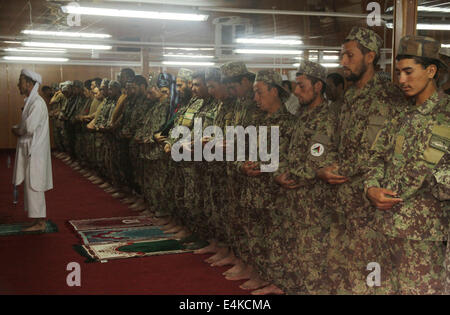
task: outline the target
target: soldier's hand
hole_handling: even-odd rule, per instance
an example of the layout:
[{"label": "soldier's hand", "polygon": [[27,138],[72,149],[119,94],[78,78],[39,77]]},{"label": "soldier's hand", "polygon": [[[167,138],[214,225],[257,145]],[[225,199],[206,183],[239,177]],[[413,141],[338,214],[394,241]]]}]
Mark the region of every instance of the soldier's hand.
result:
[{"label": "soldier's hand", "polygon": [[171,145],[170,144],[166,144],[164,147],[164,152],[168,154],[171,152]]},{"label": "soldier's hand", "polygon": [[167,137],[163,136],[159,133],[158,133],[154,135],[155,140],[160,144],[163,143],[166,139],[167,141]]},{"label": "soldier's hand", "polygon": [[300,185],[295,183],[297,182],[288,178],[289,173],[287,172],[280,175],[275,178],[275,182],[276,182],[281,186],[286,189],[296,189],[301,186]]},{"label": "soldier's hand", "polygon": [[255,162],[247,161],[248,162],[244,162],[241,169],[243,173],[250,177],[255,177],[260,175],[261,173],[260,169],[259,164]]},{"label": "soldier's hand", "polygon": [[388,196],[391,196],[396,197],[397,193],[388,189],[375,187],[370,187],[367,191],[367,196],[371,201],[375,207],[381,210],[388,210],[398,203],[402,202],[404,201],[400,198],[392,198]]},{"label": "soldier's hand", "polygon": [[344,176],[343,176],[336,174],[337,169],[338,171],[338,166],[334,164],[333,165],[319,169],[316,173],[317,177],[330,184],[341,184],[346,182],[350,180]]}]

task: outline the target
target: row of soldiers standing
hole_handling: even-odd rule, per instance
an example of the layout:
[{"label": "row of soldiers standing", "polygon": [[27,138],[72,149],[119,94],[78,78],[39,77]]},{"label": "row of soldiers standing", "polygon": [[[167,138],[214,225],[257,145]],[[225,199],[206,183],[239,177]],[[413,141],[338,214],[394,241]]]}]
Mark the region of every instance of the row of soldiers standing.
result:
[{"label": "row of soldiers standing", "polygon": [[[449,229],[450,172],[448,159],[450,136],[448,96],[437,90],[434,76],[439,67],[447,67],[438,58],[440,43],[430,38],[415,36],[402,38],[397,58],[397,72],[401,89],[375,75],[375,67],[383,40],[371,30],[355,26],[342,44],[341,61],[346,79],[354,83],[346,92],[342,104],[331,104],[325,99],[326,69],[314,62],[302,61],[297,72],[295,94],[303,108],[293,116],[286,105],[290,95],[282,87],[281,75],[271,70],[261,70],[254,76],[242,62],[230,62],[221,67],[195,72],[182,68],[177,77],[177,89],[181,101],[174,114],[169,112],[169,102],[154,80],[150,82],[126,69],[121,73],[120,82],[103,80],[92,99],[83,94],[82,83],[76,81],[67,85],[51,101],[57,108],[51,112],[54,119],[56,146],[62,158],[94,182],[136,210],[157,217],[157,222],[184,242],[196,241],[198,253],[215,253],[205,261],[214,266],[233,265],[224,275],[230,280],[249,279],[241,287],[255,294],[440,294],[445,292],[446,280],[445,260]],[[172,151],[194,153],[193,141],[182,144],[170,134],[179,126],[190,128],[194,140],[194,124],[201,117],[203,131],[209,126],[216,126],[225,131],[228,126],[256,127],[267,126],[266,145],[271,148],[270,125],[279,127],[279,162],[275,172],[261,172],[266,160],[224,161],[174,161]],[[200,141],[203,148],[212,142],[217,150],[230,150],[230,142],[217,137],[203,137]],[[262,142],[256,141],[260,153]]]}]

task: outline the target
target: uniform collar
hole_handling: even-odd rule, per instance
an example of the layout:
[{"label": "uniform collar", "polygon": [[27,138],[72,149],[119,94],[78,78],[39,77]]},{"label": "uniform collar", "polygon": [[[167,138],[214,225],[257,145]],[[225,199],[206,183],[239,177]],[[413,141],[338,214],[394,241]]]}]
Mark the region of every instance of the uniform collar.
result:
[{"label": "uniform collar", "polygon": [[442,97],[442,92],[440,92],[436,90],[425,102],[415,107],[415,110],[419,111],[421,114],[426,115],[432,112],[433,110],[439,102]]}]

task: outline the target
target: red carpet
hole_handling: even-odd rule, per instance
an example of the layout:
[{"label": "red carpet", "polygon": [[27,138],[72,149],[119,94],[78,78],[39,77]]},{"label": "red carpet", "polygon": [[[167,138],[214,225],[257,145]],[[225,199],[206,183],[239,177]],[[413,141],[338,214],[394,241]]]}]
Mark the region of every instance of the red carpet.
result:
[{"label": "red carpet", "polygon": [[[84,263],[85,259],[73,250],[72,245],[81,243],[76,235],[67,224],[67,220],[137,215],[135,213],[57,159],[53,159],[53,171],[54,189],[46,193],[47,209],[47,217],[58,225],[59,232],[50,234],[9,236],[0,237],[0,295],[7,294],[187,294],[202,295],[215,294],[220,295],[249,294],[238,287],[243,281],[227,281],[221,274],[230,267],[214,268],[203,262],[209,255],[182,254],[118,260],[105,263]],[[23,222],[28,220],[23,209],[23,194],[20,188],[19,205],[12,205],[12,180],[13,160],[9,169],[7,166],[7,155],[13,159],[15,153],[2,151],[0,157],[0,223],[10,223]],[[65,269],[70,262],[78,262],[81,267],[81,287],[69,287],[66,283],[66,279],[70,272]]]}]

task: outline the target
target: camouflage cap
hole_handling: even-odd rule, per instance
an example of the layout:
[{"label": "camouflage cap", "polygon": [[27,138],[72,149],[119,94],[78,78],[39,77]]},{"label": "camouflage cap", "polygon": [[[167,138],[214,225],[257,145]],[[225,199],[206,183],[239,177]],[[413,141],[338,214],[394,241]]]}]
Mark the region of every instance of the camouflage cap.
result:
[{"label": "camouflage cap", "polygon": [[441,60],[439,54],[440,49],[441,45],[439,41],[433,38],[429,37],[412,35],[408,35],[401,38],[399,47],[397,55],[408,55],[428,58],[436,60],[440,63],[447,69],[446,63]]},{"label": "camouflage cap", "polygon": [[179,69],[177,77],[180,78],[185,81],[192,81],[192,76],[194,72],[192,70],[184,68],[180,68],[182,69]]},{"label": "camouflage cap", "polygon": [[282,87],[282,79],[281,74],[272,69],[263,69],[265,70],[260,70],[256,75],[255,82],[259,81],[262,82],[266,83],[268,85],[274,85],[279,87],[282,92],[280,96],[280,98],[284,100],[285,98],[289,97],[289,93]]},{"label": "camouflage cap", "polygon": [[155,73],[150,73],[149,76],[149,86],[150,88],[155,87],[157,87],[158,81],[158,75]]},{"label": "camouflage cap", "polygon": [[109,88],[121,88],[121,84],[117,81],[115,80],[113,80],[109,82]]},{"label": "camouflage cap", "polygon": [[221,82],[221,73],[220,68],[216,67],[208,67],[205,71],[205,81],[212,81]]},{"label": "camouflage cap", "polygon": [[378,56],[380,50],[383,45],[383,41],[381,37],[373,31],[362,27],[354,26],[348,35],[344,40],[350,40],[359,42],[363,46],[370,50],[376,52]]},{"label": "camouflage cap", "polygon": [[249,72],[244,62],[229,62],[221,66],[220,71],[221,69],[222,78],[226,79],[242,75],[250,74],[254,74],[250,72]]},{"label": "camouflage cap", "polygon": [[326,84],[327,74],[327,69],[323,66],[318,63],[306,60],[302,60],[297,71],[297,73],[305,74],[306,75],[319,79],[324,83]]},{"label": "camouflage cap", "polygon": [[72,85],[75,87],[79,88],[83,88],[84,85],[82,84],[84,83],[78,80],[74,80]]},{"label": "camouflage cap", "polygon": [[100,85],[101,89],[103,87],[109,87],[109,84],[110,80],[109,80],[105,78],[104,78],[101,83]]}]

